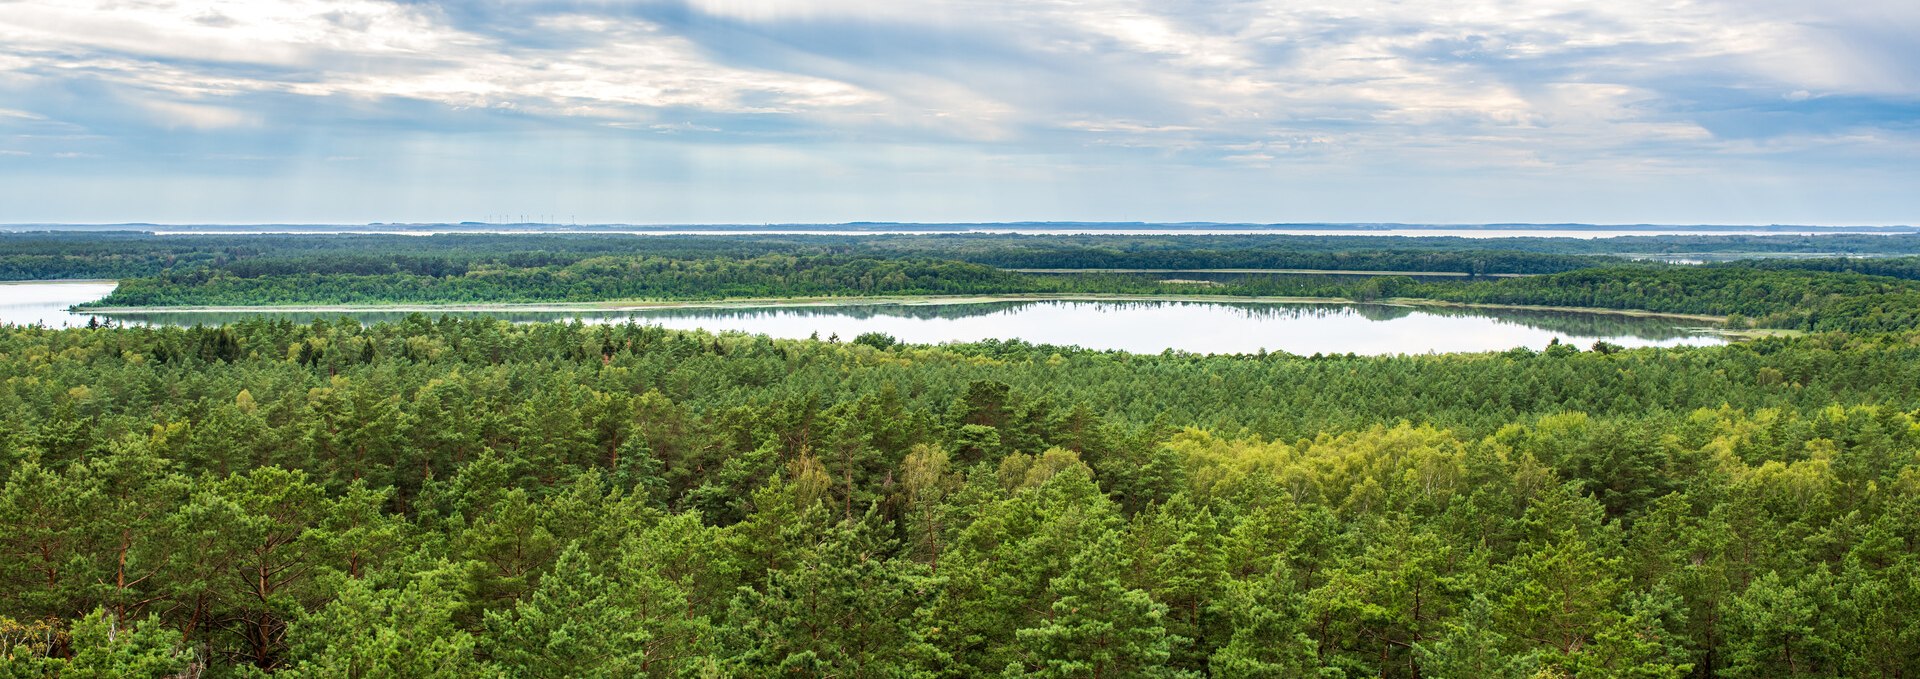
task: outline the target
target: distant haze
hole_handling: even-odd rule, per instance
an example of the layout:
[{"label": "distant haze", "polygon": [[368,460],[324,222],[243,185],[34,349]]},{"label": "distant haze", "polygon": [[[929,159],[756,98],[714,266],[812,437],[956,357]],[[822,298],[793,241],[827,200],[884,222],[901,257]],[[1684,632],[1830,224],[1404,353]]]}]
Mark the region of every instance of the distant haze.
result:
[{"label": "distant haze", "polygon": [[1239,235],[1442,236],[1472,238],[1550,237],[1571,238],[1670,235],[1798,235],[1853,234],[1906,235],[1920,233],[1920,227],[1896,225],[1872,226],[1744,225],[1445,224],[1283,224],[1055,222],[944,223],[865,222],[829,224],[573,224],[464,222],[452,223],[292,224],[0,224],[0,231],[143,232],[161,235],[224,234],[386,234],[394,235],[570,233],[656,235],[766,235],[1001,234],[1055,235]]}]

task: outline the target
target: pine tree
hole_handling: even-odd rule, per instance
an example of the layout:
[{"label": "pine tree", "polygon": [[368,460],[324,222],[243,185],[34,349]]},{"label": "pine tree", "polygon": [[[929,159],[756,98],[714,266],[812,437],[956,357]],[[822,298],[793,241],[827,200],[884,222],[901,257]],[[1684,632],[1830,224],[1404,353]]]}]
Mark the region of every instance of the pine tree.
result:
[{"label": "pine tree", "polygon": [[175,517],[174,539],[182,541],[173,552],[169,575],[177,579],[173,596],[196,607],[192,615],[224,634],[215,649],[233,660],[268,672],[284,665],[288,622],[325,601],[328,592],[320,584],[340,561],[316,530],[336,506],[321,487],[309,481],[306,474],[274,467],[263,467],[205,484]]},{"label": "pine tree", "polygon": [[1692,670],[1692,664],[1686,660],[1687,653],[1679,637],[1669,630],[1684,627],[1679,597],[1662,588],[1632,596],[1627,612],[1597,634],[1594,643],[1568,663],[1576,678],[1678,679]]},{"label": "pine tree", "polygon": [[1732,603],[1729,622],[1733,632],[1730,636],[1729,661],[1723,675],[1734,677],[1824,677],[1834,675],[1833,657],[1836,649],[1829,632],[1827,616],[1831,610],[1822,599],[1831,578],[1822,575],[1791,582],[1772,570],[1755,580]]},{"label": "pine tree", "polygon": [[1019,475],[1023,486],[1008,492],[998,477],[977,473],[959,495],[981,504],[964,528],[955,531],[941,568],[942,588],[930,614],[929,637],[953,655],[956,672],[977,675],[999,672],[1010,663],[1026,660],[1019,650],[1018,630],[1035,627],[1053,614],[1052,604],[1058,595],[1049,585],[1068,570],[1075,556],[1090,541],[1118,530],[1121,524],[1113,503],[1097,489],[1086,467],[1072,458],[1070,451],[1060,451],[1059,466],[1039,465]]},{"label": "pine tree", "polygon": [[475,639],[457,624],[454,616],[466,603],[458,591],[447,588],[450,581],[457,581],[457,572],[442,562],[435,569],[405,577],[404,582],[377,584],[374,580],[349,578],[340,583],[336,600],[295,622],[291,631],[293,664],[283,673],[295,678],[356,677],[416,677],[424,679],[457,679],[486,673],[475,657]]},{"label": "pine tree", "polygon": [[712,611],[718,609],[727,585],[735,581],[734,574],[726,570],[718,538],[721,531],[701,525],[698,515],[690,512],[663,519],[620,544],[618,565],[611,575],[614,582],[613,602],[647,633],[636,676],[679,677],[714,656],[718,642]]},{"label": "pine tree", "polygon": [[1465,607],[1457,622],[1449,622],[1444,633],[1430,643],[1416,644],[1415,654],[1421,676],[1437,679],[1522,679],[1532,675],[1537,661],[1529,654],[1515,654],[1510,649],[1515,645],[1495,629],[1492,604],[1483,596],[1475,596]]},{"label": "pine tree", "polygon": [[601,575],[576,543],[566,546],[554,566],[527,598],[506,611],[490,611],[485,615],[488,634],[480,648],[497,671],[513,677],[608,679],[632,676],[643,666],[649,634],[615,601],[614,584]]},{"label": "pine tree", "polygon": [[1055,599],[1048,616],[1035,627],[1019,630],[1016,635],[1027,654],[1025,677],[1091,677],[1095,679],[1112,677],[1167,676],[1174,674],[1167,666],[1176,639],[1165,628],[1166,605],[1155,602],[1145,591],[1127,588],[1121,581],[1125,556],[1114,533],[1098,537],[1089,536],[1093,543],[1074,558],[1067,572],[1051,581],[1050,588]]},{"label": "pine tree", "polygon": [[74,621],[69,631],[71,658],[47,658],[13,667],[8,654],[0,650],[0,676],[54,676],[63,679],[165,679],[180,676],[199,666],[192,651],[183,641],[179,632],[166,626],[157,617],[149,617],[130,624],[118,621],[106,609],[98,609]]},{"label": "pine tree", "polygon": [[743,588],[730,609],[727,664],[747,675],[780,675],[874,677],[931,676],[916,660],[932,656],[914,623],[930,593],[921,566],[908,560],[892,558],[893,542],[882,538],[876,515],[870,513],[862,520],[843,524],[830,532],[812,559],[770,573],[764,589]]},{"label": "pine tree", "polygon": [[1169,502],[1137,517],[1129,533],[1135,547],[1135,586],[1145,590],[1169,608],[1165,621],[1169,634],[1188,641],[1174,648],[1173,666],[1196,671],[1203,668],[1214,646],[1220,643],[1221,623],[1216,609],[1226,575],[1226,565],[1219,528],[1210,508],[1198,507],[1185,495],[1177,495]]},{"label": "pine tree", "polygon": [[1306,634],[1303,600],[1292,589],[1291,575],[1276,568],[1266,573],[1226,582],[1218,608],[1231,630],[1227,639],[1209,658],[1208,668],[1212,676],[1227,679],[1287,679],[1318,675],[1321,665],[1314,640]]}]

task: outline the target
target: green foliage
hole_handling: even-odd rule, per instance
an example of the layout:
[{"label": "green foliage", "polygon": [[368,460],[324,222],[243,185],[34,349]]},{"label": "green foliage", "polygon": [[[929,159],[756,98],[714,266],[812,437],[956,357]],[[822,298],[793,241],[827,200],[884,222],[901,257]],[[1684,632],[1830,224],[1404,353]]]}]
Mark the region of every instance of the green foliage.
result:
[{"label": "green foliage", "polygon": [[[988,234],[824,236],[815,235],[702,237],[565,234],[449,234],[428,236],[360,235],[177,235],[161,237],[124,231],[77,233],[0,233],[0,280],[145,277],[164,272],[217,267],[245,277],[291,273],[371,275],[398,273],[435,277],[461,274],[491,264],[521,267],[563,265],[597,257],[649,254],[686,259],[780,255],[856,254],[893,259],[939,256],[998,267],[1032,268],[1267,268],[1540,273],[1585,267],[1618,250],[1604,242],[1551,239],[1380,238],[1369,236],[1134,236],[1130,237],[1018,236]],[[1630,253],[1684,246],[1687,252],[1717,249],[1724,241],[1715,239],[1658,238],[1620,240]],[[1854,250],[1897,251],[1903,240],[1871,237],[1833,237],[1834,244]],[[1792,239],[1748,239],[1748,252],[1807,250],[1810,244]],[[1834,252],[1834,246],[1812,245],[1817,251]]]},{"label": "green foliage", "polygon": [[[1477,304],[1607,308],[1727,317],[1726,327],[1877,332],[1920,328],[1920,258],[1747,260],[1700,266],[1674,266],[1605,255],[1827,252],[1912,254],[1914,239],[1899,237],[1632,237],[1581,242],[1568,239],[1435,239],[1256,236],[1107,237],[971,235],[682,237],[538,236],[269,236],[156,238],[118,232],[84,239],[68,234],[0,234],[9,254],[0,255],[0,278],[118,276],[121,284],[109,297],[89,305],[475,304],[808,297],[1034,294],[1155,294],[1324,297],[1368,302],[1408,297]],[[234,360],[242,349],[224,329],[206,329],[176,349],[209,360]],[[293,347],[301,361],[335,363],[351,351],[375,351],[371,344]],[[1375,272],[1382,275],[1294,275],[1290,270]],[[885,350],[892,339],[873,333],[856,341]],[[1494,280],[1485,275],[1541,274]]]},{"label": "green foliage", "polygon": [[725,665],[745,675],[773,675],[899,677],[931,675],[917,666],[938,653],[922,642],[915,626],[915,612],[925,605],[932,592],[925,568],[910,561],[886,558],[896,547],[878,536],[883,528],[870,516],[864,520],[845,523],[829,532],[807,560],[769,573],[764,585],[743,587],[733,601],[728,616]]},{"label": "green foliage", "polygon": [[486,617],[487,636],[482,651],[503,676],[608,678],[632,676],[643,671],[649,634],[625,608],[615,604],[615,583],[599,573],[576,543],[561,551],[550,572],[530,594],[507,610],[489,611]]},{"label": "green foliage", "polygon": [[898,340],[890,335],[878,332],[868,332],[855,337],[852,343],[864,345],[883,350],[898,344]]},{"label": "green foliage", "polygon": [[104,609],[98,609],[73,621],[70,628],[57,633],[49,627],[39,643],[29,637],[36,631],[19,627],[0,617],[0,677],[58,677],[62,679],[164,679],[187,675],[204,667],[184,642],[179,632],[164,625],[155,617],[132,621],[119,620]]},{"label": "green foliage", "polygon": [[1183,640],[1168,633],[1164,624],[1168,605],[1154,600],[1146,591],[1128,588],[1120,581],[1123,558],[1114,533],[1091,537],[1063,573],[1050,581],[1047,595],[1053,599],[1048,615],[1035,626],[1019,630],[1016,635],[1027,659],[1025,669],[1017,665],[1009,668],[1008,675],[1042,677],[1165,676],[1173,644]]},{"label": "green foliage", "polygon": [[1904,277],[1914,264],[1912,258],[1832,258],[1832,254],[1873,255],[1920,255],[1920,238],[1877,235],[1663,235],[1583,239],[1518,236],[1486,238],[1355,235],[1299,236],[1257,234],[1050,236],[989,234],[652,236],[643,239],[621,234],[262,235],[240,234],[158,236],[130,231],[0,233],[0,280],[138,277],[167,271],[218,266],[248,276],[296,271],[327,274],[409,273],[436,276],[462,273],[477,263],[498,262],[520,267],[565,264],[593,257],[650,254],[681,258],[748,257],[770,254],[856,254],[889,258],[942,257],[1008,268],[1238,268],[1437,271],[1472,273],[1550,273],[1594,266],[1618,256],[1723,260],[1766,255],[1829,255],[1818,259],[1788,258],[1768,260],[1772,267],[1848,271]]},{"label": "green foliage", "polygon": [[1920,672],[1920,527],[1919,345],[1910,334],[1818,334],[1717,347],[1390,357],[1128,355],[1001,342],[939,347],[793,341],[627,327],[413,318],[393,323],[251,321],[221,328],[0,329],[0,667],[15,676],[233,676],[973,676],[1468,677],[1895,676]]},{"label": "green foliage", "polygon": [[454,572],[443,563],[435,569],[404,578],[403,582],[382,586],[363,579],[346,579],[335,585],[335,599],[292,624],[295,662],[283,673],[298,677],[411,677],[447,679],[485,675],[475,656],[475,638],[458,624],[457,613],[465,604],[463,593],[447,586]]},{"label": "green foliage", "polygon": [[1493,618],[1493,606],[1485,596],[1475,595],[1465,607],[1458,621],[1446,624],[1446,631],[1429,643],[1417,645],[1415,649],[1416,660],[1426,675],[1439,679],[1464,679],[1472,677],[1483,677],[1489,679],[1523,679],[1533,675],[1537,661],[1531,654],[1515,655],[1507,650],[1521,645],[1512,643],[1500,631]]},{"label": "green foliage", "polygon": [[[1371,301],[1412,298],[1474,304],[1618,309],[1725,317],[1728,329],[1757,327],[1814,331],[1884,332],[1920,328],[1920,280],[1835,271],[1729,265],[1708,267],[1620,265],[1501,280],[1266,274],[1234,274],[1198,287],[1138,274],[1089,272],[1057,275],[1026,274],[970,262],[925,258],[832,255],[683,259],[658,256],[595,257],[559,264],[525,265],[491,262],[445,272],[317,273],[296,269],[249,272],[209,267],[165,271],[151,277],[125,279],[107,298],[81,306],[377,304],[476,304],[629,300],[707,300],[748,298],[1030,294],[1177,294],[1221,297],[1309,297]],[[205,360],[234,360],[242,349],[226,329],[195,329],[177,350]],[[308,344],[289,348],[301,362],[337,364],[349,352],[377,352],[373,344],[354,343],[332,348]],[[884,350],[897,344],[889,335],[868,332],[854,342]],[[601,345],[602,355],[610,358],[614,346]],[[1609,345],[1596,345],[1596,352],[1615,353]],[[425,347],[399,347],[406,356]]]},{"label": "green foliage", "polygon": [[772,255],[746,259],[673,259],[660,257],[592,258],[561,265],[538,266],[478,265],[456,274],[437,275],[406,272],[359,274],[294,272],[245,275],[224,269],[194,269],[126,280],[97,306],[128,306],[219,304],[356,304],[480,302],[567,302],[650,299],[720,299],[745,297],[964,294],[1024,292],[1046,285],[1044,280],[977,264],[927,259],[892,260],[821,255],[801,257]]},{"label": "green foliage", "polygon": [[1910,329],[1920,326],[1920,283],[1905,279],[1850,273],[1755,267],[1744,264],[1709,267],[1608,267],[1515,279],[1459,285],[1429,284],[1407,289],[1399,294],[1410,297],[1429,297],[1461,302],[1625,309],[1735,317],[1743,324],[1750,318],[1760,327],[1816,331],[1841,330],[1872,332]]}]

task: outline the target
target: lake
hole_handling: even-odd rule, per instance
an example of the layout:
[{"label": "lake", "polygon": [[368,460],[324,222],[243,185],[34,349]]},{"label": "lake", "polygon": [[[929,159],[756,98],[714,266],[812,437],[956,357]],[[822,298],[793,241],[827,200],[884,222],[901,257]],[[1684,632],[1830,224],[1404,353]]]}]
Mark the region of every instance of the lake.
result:
[{"label": "lake", "polygon": [[67,308],[78,303],[100,299],[113,291],[118,285],[112,281],[0,281],[0,324],[28,325],[36,323],[50,327],[84,326],[92,319],[104,317],[68,312]]},{"label": "lake", "polygon": [[[690,307],[628,311],[539,311],[455,312],[448,315],[489,315],[519,322],[580,320],[589,323],[639,323],[681,329],[746,332],[788,338],[837,336],[845,342],[864,332],[884,332],[904,342],[925,344],[1000,339],[1154,354],[1169,349],[1202,353],[1253,353],[1263,350],[1308,355],[1316,353],[1396,354],[1496,351],[1522,346],[1541,348],[1556,339],[1584,348],[1600,340],[1628,347],[1724,344],[1726,340],[1692,321],[1598,313],[1465,309],[1369,304],[1289,304],[1198,301],[1106,301],[1050,300],[1024,301],[704,308]],[[115,286],[112,282],[0,283],[0,323],[84,326],[91,318],[138,325],[210,325],[269,315],[301,321],[348,316],[366,323],[397,320],[409,315],[402,312],[218,312],[79,314],[66,311],[66,306],[103,297]]]}]

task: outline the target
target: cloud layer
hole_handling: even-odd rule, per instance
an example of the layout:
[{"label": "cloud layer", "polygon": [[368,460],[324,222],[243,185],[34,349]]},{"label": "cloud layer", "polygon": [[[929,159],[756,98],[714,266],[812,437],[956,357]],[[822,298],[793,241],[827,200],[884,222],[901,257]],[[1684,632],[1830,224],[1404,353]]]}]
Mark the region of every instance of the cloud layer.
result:
[{"label": "cloud layer", "polygon": [[793,221],[859,219],[1144,219],[1497,221],[1502,220],[1848,222],[1920,221],[1920,84],[1920,4],[1873,0],[1838,5],[1778,0],[1354,0],[1325,4],[1259,0],[941,0],[506,0],[425,2],[372,0],[0,0],[0,175],[1,221],[127,219],[188,221],[454,219],[517,211],[625,221]]}]

